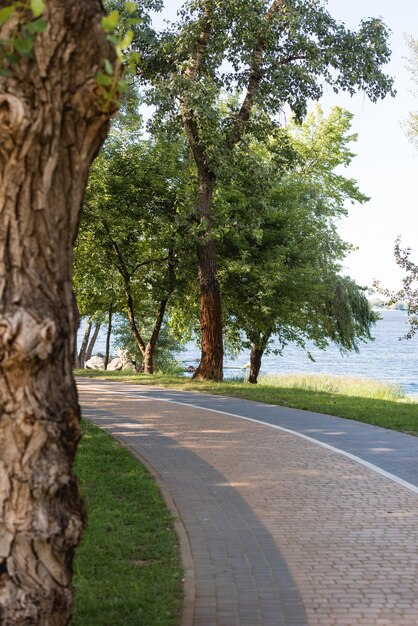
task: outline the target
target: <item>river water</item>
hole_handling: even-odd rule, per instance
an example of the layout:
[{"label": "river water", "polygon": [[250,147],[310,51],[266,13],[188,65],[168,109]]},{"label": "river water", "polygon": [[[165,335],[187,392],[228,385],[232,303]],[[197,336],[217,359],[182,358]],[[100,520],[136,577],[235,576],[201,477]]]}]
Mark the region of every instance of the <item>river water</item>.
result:
[{"label": "river water", "polygon": [[[262,373],[321,373],[369,378],[399,384],[407,395],[418,395],[418,335],[409,340],[400,339],[408,329],[406,312],[396,310],[380,311],[382,319],[378,321],[373,332],[375,341],[360,345],[360,352],[341,355],[338,349],[332,346],[323,351],[311,347],[311,352],[316,362],[311,362],[303,350],[294,345],[287,345],[282,356],[268,355],[263,358]],[[229,378],[243,375],[242,368],[249,362],[249,352],[243,352],[237,358],[225,360],[225,377]],[[177,355],[177,359],[186,365],[195,365],[199,359],[199,351],[195,344],[191,342],[185,345],[184,350]],[[94,353],[104,352],[105,340],[103,335],[98,338]]]},{"label": "river water", "polygon": [[[299,373],[318,374],[322,373],[367,378],[396,383],[408,394],[418,394],[418,335],[408,340],[400,339],[408,329],[406,311],[389,310],[380,312],[382,319],[378,321],[373,331],[374,341],[361,345],[360,352],[341,355],[337,347],[331,346],[323,351],[310,347],[310,351],[316,362],[311,362],[305,352],[296,345],[286,345],[282,356],[270,355],[264,356],[262,364],[262,373]],[[241,372],[237,368],[244,367],[249,361],[249,352],[244,352],[234,359],[225,359],[225,377],[239,376]],[[186,350],[178,355],[179,360],[192,364],[199,358],[199,353],[194,344],[187,344]]]}]

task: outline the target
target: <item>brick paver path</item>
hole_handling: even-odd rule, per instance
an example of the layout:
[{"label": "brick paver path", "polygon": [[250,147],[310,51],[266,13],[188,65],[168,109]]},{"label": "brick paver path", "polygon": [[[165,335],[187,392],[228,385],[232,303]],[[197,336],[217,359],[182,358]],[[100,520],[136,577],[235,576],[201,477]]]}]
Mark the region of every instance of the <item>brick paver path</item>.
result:
[{"label": "brick paver path", "polygon": [[196,626],[306,626],[418,626],[418,494],[351,460],[289,433],[227,415],[140,397],[115,394],[121,385],[102,386],[94,382],[80,381],[81,401],[85,415],[123,440],[151,465],[165,485],[174,501],[188,535],[194,564],[195,586],[195,610],[192,624]]}]

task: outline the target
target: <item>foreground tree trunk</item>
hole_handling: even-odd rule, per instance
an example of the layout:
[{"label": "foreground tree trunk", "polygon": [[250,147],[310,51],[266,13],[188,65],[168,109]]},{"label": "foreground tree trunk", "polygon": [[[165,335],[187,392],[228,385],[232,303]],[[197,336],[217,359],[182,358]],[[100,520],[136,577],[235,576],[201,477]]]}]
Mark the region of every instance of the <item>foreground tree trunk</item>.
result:
[{"label": "foreground tree trunk", "polygon": [[203,173],[200,177],[198,200],[198,210],[203,231],[199,238],[198,249],[199,278],[200,288],[200,317],[201,339],[201,361],[192,379],[223,381],[223,336],[221,298],[219,284],[217,278],[216,247],[212,232],[212,218],[211,214],[214,184],[209,175]]},{"label": "foreground tree trunk", "polygon": [[[77,395],[72,373],[77,317],[71,283],[72,253],[89,166],[106,135],[109,114],[99,110],[96,77],[106,58],[115,59],[101,26],[102,6],[100,0],[46,0],[47,32],[36,35],[32,58],[25,58],[12,68],[12,76],[0,76],[0,622],[2,626],[63,626],[71,621],[73,595],[71,581],[73,555],[83,530],[84,510],[72,464],[80,434]],[[0,28],[0,39],[15,37],[17,21],[31,19],[27,12],[17,14]]]}]

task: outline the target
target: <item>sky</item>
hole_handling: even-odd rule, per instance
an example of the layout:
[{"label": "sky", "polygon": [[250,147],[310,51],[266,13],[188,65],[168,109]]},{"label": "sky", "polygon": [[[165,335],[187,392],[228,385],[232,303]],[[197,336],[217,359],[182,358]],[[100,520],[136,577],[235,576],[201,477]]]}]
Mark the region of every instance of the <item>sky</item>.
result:
[{"label": "sky", "polygon": [[[382,285],[391,289],[400,288],[402,273],[394,263],[393,252],[395,237],[401,236],[402,242],[413,250],[413,257],[418,263],[418,150],[412,146],[405,134],[405,125],[411,111],[418,110],[418,94],[413,96],[414,84],[407,68],[410,52],[404,36],[411,36],[418,39],[418,0],[328,0],[328,9],[332,16],[344,22],[349,28],[355,28],[363,18],[381,17],[391,31],[390,42],[392,58],[385,71],[395,78],[396,98],[390,96],[374,105],[361,92],[353,97],[343,93],[335,95],[332,91],[326,93],[320,103],[326,113],[336,104],[354,113],[353,132],[358,133],[358,142],[352,147],[357,156],[343,174],[358,181],[360,190],[372,199],[365,205],[348,205],[348,218],[341,222],[339,229],[342,237],[356,246],[357,250],[347,257],[343,270],[361,285],[370,286],[375,278],[380,280]],[[180,0],[169,0],[156,24],[163,18],[174,19],[178,8],[181,4]]]}]

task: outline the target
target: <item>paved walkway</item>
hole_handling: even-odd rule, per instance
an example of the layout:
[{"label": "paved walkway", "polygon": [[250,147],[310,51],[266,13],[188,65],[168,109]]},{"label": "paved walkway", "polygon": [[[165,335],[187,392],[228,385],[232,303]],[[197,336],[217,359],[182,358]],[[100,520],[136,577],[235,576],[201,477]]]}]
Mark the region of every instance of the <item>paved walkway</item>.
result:
[{"label": "paved walkway", "polygon": [[[379,626],[418,626],[418,459],[416,438],[344,420],[243,401],[120,384],[81,380],[79,386],[84,415],[123,440],[152,467],[174,502],[186,530],[194,567],[187,591],[193,595],[194,614],[186,613],[184,622],[196,626]],[[270,420],[276,427],[256,422],[252,419]],[[344,454],[327,446],[338,444]]]}]

